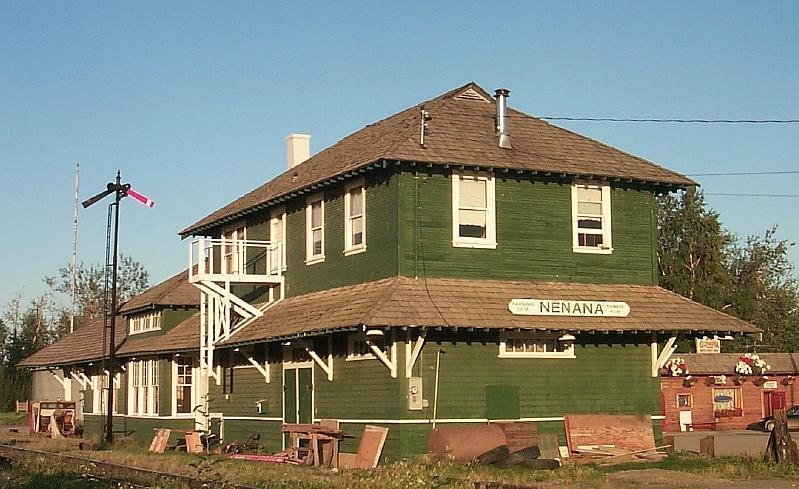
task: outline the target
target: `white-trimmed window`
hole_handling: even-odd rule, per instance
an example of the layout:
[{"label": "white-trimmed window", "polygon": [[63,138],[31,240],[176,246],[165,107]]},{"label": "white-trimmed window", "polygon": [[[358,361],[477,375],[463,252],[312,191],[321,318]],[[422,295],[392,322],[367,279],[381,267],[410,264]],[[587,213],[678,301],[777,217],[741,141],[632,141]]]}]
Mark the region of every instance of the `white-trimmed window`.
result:
[{"label": "white-trimmed window", "polygon": [[387,355],[389,354],[389,349],[386,345],[385,336],[368,336],[364,333],[348,334],[348,352],[346,357],[346,361],[364,360],[377,358],[369,345],[370,342],[380,349]]},{"label": "white-trimmed window", "polygon": [[452,173],[452,226],[453,246],[458,247],[485,248],[496,248],[495,182],[492,176],[488,176]]},{"label": "white-trimmed window", "polygon": [[345,236],[344,255],[354,254],[365,251],[366,247],[366,195],[363,177],[347,185],[344,196],[345,218]]},{"label": "white-trimmed window", "polygon": [[277,247],[270,252],[269,267],[269,273],[276,274],[277,272],[286,270],[286,222],[285,207],[281,206],[272,210],[270,214],[270,242]]},{"label": "white-trimmed window", "polygon": [[324,261],[324,195],[321,193],[310,196],[306,202],[306,264],[311,264]]},{"label": "white-trimmed window", "polygon": [[232,274],[244,274],[245,254],[246,245],[242,242],[246,239],[246,227],[237,225],[222,232],[222,248],[223,254],[222,259],[223,273]]},{"label": "white-trimmed window", "polygon": [[514,358],[575,358],[574,345],[574,337],[568,334],[564,335],[553,333],[529,332],[517,332],[505,331],[500,334],[499,357]]},{"label": "white-trimmed window", "polygon": [[133,415],[158,415],[159,411],[158,376],[158,360],[141,360],[129,362],[127,371],[129,380],[128,399],[128,412]]},{"label": "white-trimmed window", "polygon": [[160,311],[139,314],[129,317],[129,334],[133,335],[146,332],[160,330],[161,328],[161,315]]},{"label": "white-trimmed window", "polygon": [[174,415],[188,414],[192,414],[196,404],[195,397],[195,382],[196,362],[194,358],[190,356],[177,356],[173,363],[173,379],[174,391],[172,411]]},{"label": "white-trimmed window", "polygon": [[[91,377],[92,395],[93,393],[92,404],[92,412],[95,414],[107,414],[107,406],[108,372],[101,375],[95,375]],[[118,396],[120,381],[120,374],[118,373],[114,376],[113,407],[113,413],[119,413],[118,400]]]},{"label": "white-trimmed window", "polygon": [[580,183],[574,183],[572,187],[573,246],[573,252],[608,254],[612,253],[610,187],[606,185],[600,185]]}]

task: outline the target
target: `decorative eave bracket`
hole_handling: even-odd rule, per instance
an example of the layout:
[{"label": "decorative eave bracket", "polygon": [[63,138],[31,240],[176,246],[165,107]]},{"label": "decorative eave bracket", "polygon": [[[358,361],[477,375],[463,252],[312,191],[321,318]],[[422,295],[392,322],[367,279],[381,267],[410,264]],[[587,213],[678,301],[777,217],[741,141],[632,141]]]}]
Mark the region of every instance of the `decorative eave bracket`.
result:
[{"label": "decorative eave bracket", "polygon": [[415,364],[416,363],[424,345],[426,337],[426,331],[422,331],[415,341],[412,346],[410,341],[406,341],[406,357],[405,374],[406,378],[412,377],[412,370]]},{"label": "decorative eave bracket", "polygon": [[251,365],[255,367],[258,372],[265,378],[265,383],[271,383],[271,369],[270,364],[266,360],[263,365],[262,365],[254,359],[250,352],[242,348],[235,348],[234,351],[238,351]]},{"label": "decorative eave bracket", "polygon": [[658,377],[659,371],[665,365],[676,350],[675,342],[677,337],[673,336],[668,339],[662,351],[658,355],[658,345],[654,333],[653,336],[651,346],[651,358],[652,362],[651,369],[651,377]]}]

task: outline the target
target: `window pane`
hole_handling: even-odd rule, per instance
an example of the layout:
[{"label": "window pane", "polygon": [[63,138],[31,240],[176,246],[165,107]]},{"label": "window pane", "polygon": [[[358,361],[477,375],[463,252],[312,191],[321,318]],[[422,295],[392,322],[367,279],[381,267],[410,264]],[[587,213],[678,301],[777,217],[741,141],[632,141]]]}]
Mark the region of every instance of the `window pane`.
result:
[{"label": "window pane", "polygon": [[462,179],[460,189],[460,207],[469,207],[486,208],[487,206],[486,184],[485,180]]},{"label": "window pane", "polygon": [[578,220],[578,228],[583,229],[593,229],[602,230],[602,219],[598,218],[580,217]]},{"label": "window pane", "polygon": [[283,235],[282,214],[280,218],[276,218],[272,220],[272,224],[270,232],[271,232],[271,242],[278,242],[283,243]]},{"label": "window pane", "polygon": [[361,187],[350,190],[350,215],[353,216],[361,215],[363,208],[362,204],[363,188]]},{"label": "window pane", "polygon": [[318,201],[311,204],[311,224],[312,228],[316,228],[322,226],[322,205],[321,201]]},{"label": "window pane", "polygon": [[603,238],[602,234],[578,233],[578,242],[579,246],[590,247],[595,247],[599,246],[603,244]]},{"label": "window pane", "polygon": [[602,193],[601,189],[597,188],[593,188],[577,187],[577,193],[578,201],[583,202],[602,202]]},{"label": "window pane", "polygon": [[463,237],[486,238],[486,211],[470,210],[465,210],[461,209],[459,212],[459,236]]},{"label": "window pane", "polygon": [[352,245],[358,245],[363,244],[363,217],[359,217],[352,219]]},{"label": "window pane", "polygon": [[586,214],[601,215],[602,213],[602,203],[582,202],[578,202],[578,213],[582,214]]},{"label": "window pane", "polygon": [[319,229],[313,231],[313,255],[322,255],[322,231]]}]

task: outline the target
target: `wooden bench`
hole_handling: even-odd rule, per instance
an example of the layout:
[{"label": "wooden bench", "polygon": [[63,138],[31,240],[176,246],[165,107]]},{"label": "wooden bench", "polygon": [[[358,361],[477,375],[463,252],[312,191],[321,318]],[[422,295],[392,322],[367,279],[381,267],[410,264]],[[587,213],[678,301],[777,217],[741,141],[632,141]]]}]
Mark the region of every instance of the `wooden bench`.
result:
[{"label": "wooden bench", "polygon": [[704,429],[705,430],[710,430],[715,431],[717,423],[714,419],[714,421],[701,422],[697,422],[689,423],[685,425],[688,431],[700,430]]},{"label": "wooden bench", "polygon": [[16,405],[15,410],[16,408],[16,413],[27,413],[28,411],[28,401],[16,401]]}]

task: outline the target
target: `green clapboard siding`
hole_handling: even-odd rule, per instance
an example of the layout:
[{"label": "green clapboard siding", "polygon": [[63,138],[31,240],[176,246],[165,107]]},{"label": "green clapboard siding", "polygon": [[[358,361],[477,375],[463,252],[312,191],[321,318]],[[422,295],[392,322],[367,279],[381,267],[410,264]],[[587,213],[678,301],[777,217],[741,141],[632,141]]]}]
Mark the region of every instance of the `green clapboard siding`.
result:
[{"label": "green clapboard siding", "polygon": [[513,178],[503,174],[496,176],[496,205],[497,249],[455,248],[452,244],[452,211],[450,174],[431,171],[415,177],[407,171],[399,175],[399,246],[400,274],[407,276],[432,276],[464,278],[539,280],[573,282],[654,284],[657,278],[654,266],[655,204],[653,192],[643,189],[613,188],[611,199],[613,253],[609,255],[574,253],[572,247],[571,187],[569,182],[543,182],[521,177]]}]

